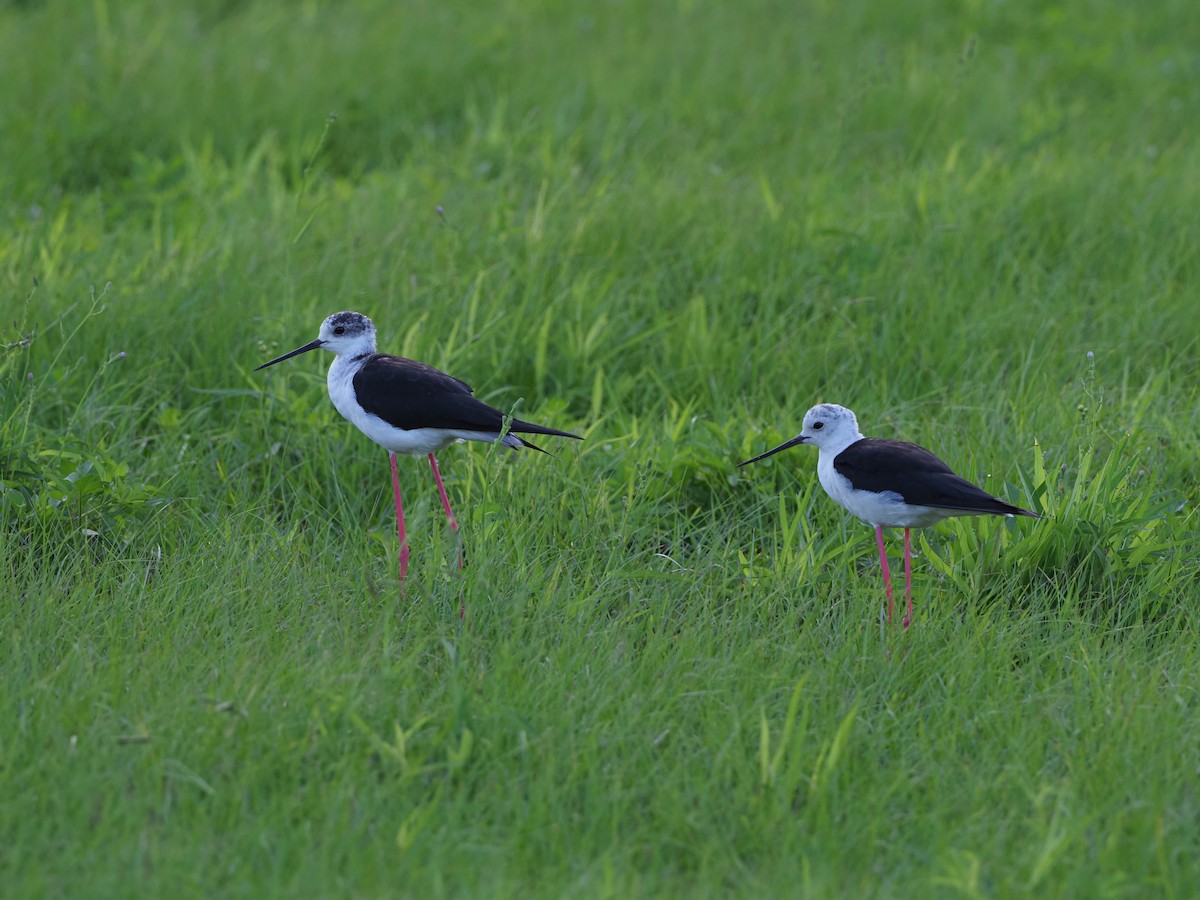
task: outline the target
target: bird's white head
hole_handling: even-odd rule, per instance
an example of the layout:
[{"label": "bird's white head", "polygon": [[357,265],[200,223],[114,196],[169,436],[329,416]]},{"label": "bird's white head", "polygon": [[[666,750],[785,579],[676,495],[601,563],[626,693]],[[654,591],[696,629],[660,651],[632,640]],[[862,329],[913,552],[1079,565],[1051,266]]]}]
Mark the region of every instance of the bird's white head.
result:
[{"label": "bird's white head", "polygon": [[351,311],[342,311],[329,316],[322,323],[318,337],[322,347],[339,355],[354,357],[375,352],[376,346],[376,329],[371,319],[365,315]]},{"label": "bird's white head", "polygon": [[326,349],[342,357],[355,358],[374,353],[376,348],[376,329],[371,319],[361,313],[350,311],[343,311],[331,315],[324,320],[320,328],[318,338],[305,345],[257,367],[261,369],[314,349]]},{"label": "bird's white head", "polygon": [[822,449],[840,450],[863,437],[859,429],[855,414],[850,409],[834,404],[820,404],[811,408],[806,412],[799,437],[803,439],[800,443],[810,443]]},{"label": "bird's white head", "polygon": [[741,466],[763,459],[783,450],[801,444],[813,444],[823,451],[837,453],[863,437],[859,430],[855,414],[847,408],[833,404],[819,404],[809,409],[804,417],[800,434],[765,453],[739,464]]}]

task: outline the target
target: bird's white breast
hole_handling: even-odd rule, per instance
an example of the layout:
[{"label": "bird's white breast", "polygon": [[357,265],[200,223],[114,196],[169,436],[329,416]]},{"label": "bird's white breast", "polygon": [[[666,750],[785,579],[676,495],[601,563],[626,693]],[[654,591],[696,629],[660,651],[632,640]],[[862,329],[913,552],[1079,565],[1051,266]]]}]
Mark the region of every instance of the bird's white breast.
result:
[{"label": "bird's white breast", "polygon": [[365,423],[367,419],[377,419],[377,417],[367,414],[358,403],[353,384],[353,378],[361,366],[340,355],[332,363],[327,374],[327,387],[331,401],[340,414],[369,436]]}]

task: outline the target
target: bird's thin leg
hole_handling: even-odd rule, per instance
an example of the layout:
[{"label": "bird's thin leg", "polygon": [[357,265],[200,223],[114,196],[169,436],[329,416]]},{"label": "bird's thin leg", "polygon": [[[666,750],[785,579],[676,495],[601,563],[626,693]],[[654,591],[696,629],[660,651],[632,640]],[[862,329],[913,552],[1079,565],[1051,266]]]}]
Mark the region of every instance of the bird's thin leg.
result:
[{"label": "bird's thin leg", "polygon": [[[430,452],[429,458],[438,488],[439,495],[451,528],[457,535],[459,527],[449,503],[448,498],[434,453]],[[460,540],[458,551],[458,568],[463,568],[463,554]]]},{"label": "bird's thin leg", "polygon": [[888,613],[887,620],[889,624],[892,622],[894,613],[893,600],[893,592],[883,538],[882,526],[876,526],[876,530],[877,543],[882,571],[885,585],[885,590],[888,603]]},{"label": "bird's thin leg", "polygon": [[909,528],[904,528],[904,562],[907,604],[905,617],[902,623],[905,630],[909,627],[913,620],[912,582],[911,559],[911,536]]},{"label": "bird's thin leg", "polygon": [[389,453],[390,464],[392,476],[399,542],[399,577],[403,581],[406,576],[409,553],[409,547],[407,543],[404,517],[402,505],[397,466],[397,458],[395,453]]}]

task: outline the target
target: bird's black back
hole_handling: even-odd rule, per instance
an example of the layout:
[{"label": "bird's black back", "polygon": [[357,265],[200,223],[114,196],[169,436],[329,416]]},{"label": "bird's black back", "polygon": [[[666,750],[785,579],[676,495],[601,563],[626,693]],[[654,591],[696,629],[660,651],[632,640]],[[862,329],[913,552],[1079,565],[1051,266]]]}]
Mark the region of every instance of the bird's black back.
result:
[{"label": "bird's black back", "polygon": [[[371,355],[355,375],[352,381],[357,401],[368,412],[401,429],[431,428],[501,433],[505,414],[473,396],[472,388],[464,382],[426,364],[402,357],[378,353]],[[509,423],[509,432],[560,436],[579,439],[577,435],[513,418]],[[527,441],[521,441],[527,447],[539,449]]]},{"label": "bird's black back", "polygon": [[891,491],[900,495],[907,504],[1000,515],[1020,515],[1038,517],[1035,513],[1007,503],[995,497],[953,472],[948,465],[925,448],[912,443],[885,439],[863,438],[848,447],[836,456],[833,463],[835,471],[849,479],[854,488],[879,493]]}]

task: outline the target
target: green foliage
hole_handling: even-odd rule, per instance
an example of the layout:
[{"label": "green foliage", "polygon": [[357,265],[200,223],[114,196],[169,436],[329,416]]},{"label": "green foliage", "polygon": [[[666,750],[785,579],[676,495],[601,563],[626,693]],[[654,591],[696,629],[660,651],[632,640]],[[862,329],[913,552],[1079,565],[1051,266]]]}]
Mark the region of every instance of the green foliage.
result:
[{"label": "green foliage", "polygon": [[[61,327],[40,332],[37,326],[21,331],[22,337],[3,348],[5,355],[0,362],[0,403],[4,412],[0,422],[0,526],[5,534],[35,555],[69,552],[78,546],[70,537],[76,535],[117,545],[127,544],[151,514],[165,502],[156,488],[131,479],[128,463],[107,452],[95,423],[81,424],[94,413],[95,394],[108,366],[125,357],[121,352],[102,362],[83,387],[82,393],[71,400],[58,388],[84,367],[63,365],[64,352],[87,326],[87,320],[104,312],[100,297],[93,296],[89,311],[80,317],[62,341],[48,366],[41,368],[41,378],[27,370],[33,345],[62,336]],[[58,411],[65,427],[59,433],[47,427]],[[54,324],[61,326],[72,314],[69,310]],[[73,435],[75,431],[89,433],[89,441]]]},{"label": "green foliage", "polygon": [[[1187,896],[1200,881],[1191,749],[1197,746],[1200,366],[1197,89],[1192,5],[985,3],[530,3],[235,0],[175,3],[0,3],[0,637],[0,880],[6,895],[399,896]],[[401,591],[386,457],[331,410],[316,353],[256,374],[255,365],[310,339],[323,316],[346,307],[373,315],[384,347],[453,371],[496,406],[587,436],[545,457],[477,446],[449,448],[440,460],[462,533],[449,532],[424,461],[402,462],[412,576]],[[875,542],[823,495],[804,447],[740,471],[735,464],[794,434],[806,407],[825,399],[855,408],[867,432],[926,443],[968,478],[1043,518],[953,520],[918,537],[915,623],[907,634],[884,628]]]},{"label": "green foliage", "polygon": [[[155,505],[155,490],[142,485],[130,484],[128,466],[102,453],[51,449],[42,449],[34,456],[9,458],[0,474],[0,506],[14,515],[17,523],[8,523],[18,531],[24,531],[24,522],[39,530],[61,523],[90,536],[98,536],[103,533],[122,533],[148,509]],[[54,538],[62,540],[62,531],[55,530]]]},{"label": "green foliage", "polygon": [[[1025,527],[1014,521],[954,523],[954,539],[937,552],[924,534],[918,540],[936,570],[968,595],[986,592],[986,583],[1010,566],[1024,574],[1024,597],[1037,599],[1039,586],[1053,584],[1056,595],[1099,623],[1120,627],[1132,624],[1180,627],[1180,605],[1196,594],[1200,571],[1189,549],[1197,537],[1190,504],[1180,492],[1170,490],[1151,474],[1161,464],[1159,450],[1140,433],[1154,392],[1145,389],[1129,411],[1133,419],[1126,430],[1112,436],[1105,431],[1104,388],[1097,380],[1095,363],[1091,359],[1081,385],[1084,402],[1077,407],[1082,426],[1075,446],[1063,449],[1077,456],[1048,466],[1045,449],[1036,442],[1031,450],[1032,465],[1015,472],[1017,484],[1006,493],[1015,498],[1023,496],[1051,527]],[[1129,586],[1137,585],[1136,600],[1130,597]]]}]

